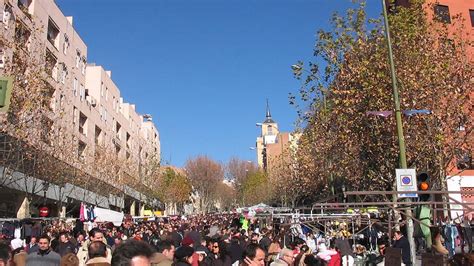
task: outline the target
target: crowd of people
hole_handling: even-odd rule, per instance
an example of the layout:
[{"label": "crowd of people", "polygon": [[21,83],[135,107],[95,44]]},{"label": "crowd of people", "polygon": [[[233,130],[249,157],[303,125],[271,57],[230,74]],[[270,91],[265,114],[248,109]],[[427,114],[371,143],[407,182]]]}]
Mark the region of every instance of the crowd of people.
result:
[{"label": "crowd of people", "polygon": [[[132,220],[126,220],[118,227],[108,223],[94,224],[90,229],[78,220],[74,226],[58,222],[46,228],[41,236],[27,239],[16,238],[0,242],[0,265],[28,265],[37,266],[62,265],[66,266],[89,265],[147,265],[170,266],[264,266],[311,266],[326,265],[330,266],[351,265],[376,265],[383,262],[383,251],[387,243],[378,243],[378,252],[371,260],[367,260],[367,252],[364,246],[358,245],[343,237],[332,237],[330,241],[311,232],[296,233],[287,227],[263,223],[257,219],[250,220],[234,215],[203,216],[136,222]],[[400,232],[396,232],[393,246],[402,249],[403,264],[411,265],[408,242]]]}]

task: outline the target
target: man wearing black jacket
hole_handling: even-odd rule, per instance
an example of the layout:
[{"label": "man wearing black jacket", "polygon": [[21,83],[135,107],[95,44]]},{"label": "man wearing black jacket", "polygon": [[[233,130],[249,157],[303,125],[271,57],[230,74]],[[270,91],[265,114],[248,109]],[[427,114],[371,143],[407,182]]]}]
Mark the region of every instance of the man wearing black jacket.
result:
[{"label": "man wearing black jacket", "polygon": [[411,258],[411,254],[410,245],[406,237],[402,235],[400,231],[395,231],[394,235],[394,239],[395,241],[393,245],[394,248],[400,248],[402,252],[402,260],[405,265],[410,266],[412,265]]},{"label": "man wearing black jacket", "polygon": [[73,253],[76,254],[77,252],[77,248],[71,241],[70,243],[69,237],[67,233],[63,232],[62,234],[61,232],[59,239],[60,243],[57,246],[55,251],[62,257],[67,254],[69,253]]}]

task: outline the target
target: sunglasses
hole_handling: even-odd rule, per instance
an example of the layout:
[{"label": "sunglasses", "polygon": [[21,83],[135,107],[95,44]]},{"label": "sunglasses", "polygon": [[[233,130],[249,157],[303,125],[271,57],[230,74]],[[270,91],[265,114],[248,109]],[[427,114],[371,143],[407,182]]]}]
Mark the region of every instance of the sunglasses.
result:
[{"label": "sunglasses", "polygon": [[220,248],[218,247],[220,246],[217,245],[213,246],[213,248]]}]

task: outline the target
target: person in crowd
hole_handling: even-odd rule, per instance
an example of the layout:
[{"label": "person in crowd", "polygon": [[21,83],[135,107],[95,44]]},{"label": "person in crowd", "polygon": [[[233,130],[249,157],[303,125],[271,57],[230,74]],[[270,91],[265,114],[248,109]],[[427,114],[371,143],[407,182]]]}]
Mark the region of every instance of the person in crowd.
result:
[{"label": "person in crowd", "polygon": [[59,243],[57,246],[55,251],[62,257],[67,254],[69,253],[73,253],[76,254],[77,252],[77,248],[70,240],[70,238],[67,232],[61,232],[59,236]]},{"label": "person in crowd", "polygon": [[23,244],[25,243],[22,241],[14,241],[12,240],[10,244],[11,246],[12,252],[11,256],[13,263],[12,265],[18,266],[22,266],[26,265],[26,261],[28,254],[25,250]]},{"label": "person in crowd", "polygon": [[238,237],[232,237],[232,238],[229,245],[228,246],[228,252],[231,258],[232,263],[235,263],[236,261],[240,261],[242,258],[244,250],[242,248],[240,244],[239,239]]},{"label": "person in crowd", "polygon": [[304,260],[304,264],[307,266],[320,266],[324,264],[312,254],[310,254],[306,256]]},{"label": "person in crowd", "polygon": [[272,242],[270,235],[271,235],[271,231],[270,231],[265,228],[263,229],[262,230],[262,237],[259,242],[259,245],[264,249],[267,254],[268,252],[268,250]]},{"label": "person in crowd", "polygon": [[200,243],[201,243],[202,237],[201,239],[201,234],[199,232],[196,228],[196,226],[192,225],[194,226],[191,226],[190,230],[187,234],[186,236],[188,236],[192,239],[195,244]]},{"label": "person in crowd", "polygon": [[60,266],[79,266],[79,260],[77,256],[73,253],[69,253],[60,258],[62,259],[60,261]]},{"label": "person in crowd", "polygon": [[183,239],[183,235],[182,234],[179,230],[179,227],[177,226],[173,227],[175,228],[171,227],[170,227],[169,231],[170,235],[169,235],[171,242],[172,240],[175,247],[179,247]]},{"label": "person in crowd", "polygon": [[228,266],[232,265],[232,261],[229,255],[228,254],[226,244],[224,241],[220,240],[213,240],[212,243],[212,250],[211,265],[214,266]]},{"label": "person in crowd", "polygon": [[270,263],[274,261],[281,250],[280,238],[279,236],[275,236],[272,241],[272,242],[269,247],[267,257],[267,262]]},{"label": "person in crowd", "polygon": [[264,248],[256,244],[251,243],[253,244],[249,244],[243,254],[243,263],[244,265],[253,266],[264,266],[265,264],[265,252]]},{"label": "person in crowd", "polygon": [[[194,250],[194,243],[193,239],[188,236],[186,237],[184,237],[182,242],[181,245],[182,246],[188,246],[193,248]],[[193,259],[192,266],[198,266],[198,254],[196,253],[193,254]]]},{"label": "person in crowd", "polygon": [[168,240],[163,240],[158,243],[155,247],[157,251],[153,255],[151,259],[151,261],[152,265],[159,266],[171,266],[173,263],[173,261],[176,249],[172,242]]},{"label": "person in crowd", "polygon": [[411,260],[411,256],[410,245],[406,237],[402,235],[403,234],[399,231],[395,231],[393,239],[395,242],[393,243],[393,247],[401,249],[402,255],[402,260],[404,265],[411,266],[412,264]]},{"label": "person in crowd", "polygon": [[[79,250],[78,250],[77,254],[81,266],[84,266],[89,258],[88,255],[88,248],[90,244],[91,243],[98,241],[96,242],[101,242],[105,244],[105,241],[103,233],[99,228],[94,228],[89,231],[89,239],[85,241]],[[112,253],[109,247],[107,247],[107,259],[109,263],[111,262],[112,254]]]},{"label": "person in crowd", "polygon": [[305,256],[311,253],[311,252],[310,248],[306,245],[303,245],[300,249],[300,251],[298,255],[296,256],[295,261],[295,265],[300,266],[305,266],[304,262]]},{"label": "person in crowd", "polygon": [[106,237],[106,244],[110,247],[114,246],[115,242],[115,239],[113,238],[113,234],[112,230],[107,230],[107,233],[105,239]]},{"label": "person in crowd", "polygon": [[112,257],[111,264],[113,266],[146,266],[151,265],[150,260],[154,253],[153,248],[147,243],[142,241],[138,241],[133,239],[128,239],[117,247]]},{"label": "person in crowd", "polygon": [[86,263],[86,265],[95,266],[106,266],[110,265],[110,263],[107,258],[107,246],[103,242],[96,241],[92,242],[91,242],[88,248],[88,259]]},{"label": "person in crowd", "polygon": [[50,240],[49,236],[45,235],[40,237],[38,243],[39,247],[38,251],[29,254],[26,261],[28,266],[55,266],[60,265],[61,258],[59,254],[53,251],[50,246]]},{"label": "person in crowd", "polygon": [[349,239],[335,239],[335,244],[340,253],[342,261],[343,266],[352,266],[354,263],[354,255],[350,244],[348,240]]},{"label": "person in crowd", "polygon": [[34,236],[33,235],[30,239],[30,241],[28,245],[26,246],[26,250],[28,254],[35,252],[37,252],[39,248],[38,244],[37,243],[37,238]]},{"label": "person in crowd", "polygon": [[322,260],[326,262],[328,262],[331,260],[331,256],[336,254],[337,253],[336,251],[327,249],[326,244],[324,243],[320,243],[318,250],[317,257]]},{"label": "person in crowd", "polygon": [[80,233],[77,234],[76,239],[77,244],[76,244],[77,246],[76,247],[78,251],[82,246],[86,240],[84,234],[80,232]]},{"label": "person in crowd", "polygon": [[198,265],[201,266],[209,266],[210,264],[210,257],[208,257],[208,254],[209,252],[206,247],[202,246],[200,246],[195,249],[195,253],[198,254]]},{"label": "person in crowd", "polygon": [[174,265],[172,266],[191,266],[193,262],[193,257],[194,249],[188,246],[183,246],[179,248],[178,248],[175,253],[176,262],[172,264]]},{"label": "person in crowd", "polygon": [[280,252],[277,259],[276,259],[269,265],[272,266],[293,266],[294,264],[294,259],[295,261],[293,250],[289,249],[285,247]]},{"label": "person in crowd", "polygon": [[7,244],[0,242],[0,266],[8,266],[10,261],[10,248]]},{"label": "person in crowd", "polygon": [[330,256],[330,259],[327,265],[328,266],[340,266],[341,264],[341,256],[338,250],[335,245],[335,241],[331,241],[329,247],[329,251],[333,252],[332,253]]}]

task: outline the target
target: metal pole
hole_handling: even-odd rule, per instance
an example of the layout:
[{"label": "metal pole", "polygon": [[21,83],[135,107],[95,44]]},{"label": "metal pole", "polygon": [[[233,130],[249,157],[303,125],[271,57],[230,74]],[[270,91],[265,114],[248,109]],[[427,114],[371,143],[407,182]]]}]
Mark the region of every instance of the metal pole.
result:
[{"label": "metal pole", "polygon": [[[403,130],[400,107],[400,103],[398,91],[397,80],[395,70],[393,55],[390,37],[389,26],[387,11],[385,0],[381,0],[383,9],[385,31],[386,35],[389,57],[390,68],[392,81],[393,93],[393,98],[395,106],[395,111],[397,131],[399,146],[400,167],[403,169],[407,169],[406,152]],[[406,219],[407,223],[406,228],[407,237],[410,245],[411,253],[411,260],[414,265],[416,261],[416,257],[415,246],[413,235],[414,228],[412,219],[410,218],[411,214],[411,210],[408,209]],[[407,201],[411,201],[409,198]]]}]

